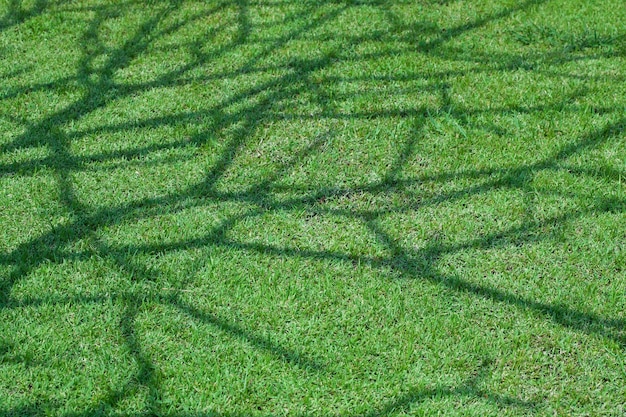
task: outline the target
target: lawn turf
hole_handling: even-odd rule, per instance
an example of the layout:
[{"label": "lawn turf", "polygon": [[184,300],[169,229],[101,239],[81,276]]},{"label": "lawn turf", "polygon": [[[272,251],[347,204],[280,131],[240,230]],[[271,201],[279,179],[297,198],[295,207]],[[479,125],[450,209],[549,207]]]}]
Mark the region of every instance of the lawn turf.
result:
[{"label": "lawn turf", "polygon": [[0,9],[0,416],[334,417],[448,415],[625,415],[626,402],[626,8],[621,0],[327,1],[93,1],[1,0]]}]

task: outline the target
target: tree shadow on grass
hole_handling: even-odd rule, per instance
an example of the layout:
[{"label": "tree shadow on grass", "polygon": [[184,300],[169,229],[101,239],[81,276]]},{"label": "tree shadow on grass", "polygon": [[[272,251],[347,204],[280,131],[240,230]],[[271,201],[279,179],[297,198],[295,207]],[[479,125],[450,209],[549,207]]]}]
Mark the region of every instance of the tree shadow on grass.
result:
[{"label": "tree shadow on grass", "polygon": [[[512,397],[495,394],[480,387],[482,380],[489,376],[490,361],[485,360],[475,372],[460,384],[453,386],[438,385],[431,387],[412,387],[393,400],[388,402],[382,406],[365,413],[354,414],[336,413],[326,414],[331,417],[382,417],[392,415],[401,412],[407,412],[423,403],[430,401],[441,401],[450,397],[468,399],[473,401],[486,403],[494,406],[501,410],[511,409],[518,409],[528,411],[536,410],[537,404]],[[112,415],[116,416],[141,417],[163,416],[172,417],[242,417],[247,414],[236,413],[210,412],[199,413],[195,412],[160,412],[153,410],[137,413],[121,413],[109,412],[104,408],[66,414],[67,417],[79,417]],[[0,408],[0,417],[27,416],[43,416],[49,405],[37,407],[29,406],[5,411]],[[279,413],[269,413],[261,411],[255,415],[263,417],[270,417],[283,415]],[[298,414],[298,417],[313,417],[318,414]],[[120,398],[116,398],[117,402],[124,394],[120,391]]]},{"label": "tree shadow on grass", "polygon": [[[167,19],[175,13],[181,2],[158,2],[157,7],[116,50],[107,49],[98,37],[108,19],[124,13],[124,6],[97,7],[82,38],[83,56],[74,76],[9,91],[6,97],[16,97],[28,91],[59,88],[77,82],[85,92],[79,100],[25,127],[26,132],[0,147],[2,153],[44,146],[51,154],[42,158],[0,165],[0,175],[26,176],[44,168],[52,171],[58,188],[58,201],[73,219],[0,254],[0,264],[13,269],[0,283],[0,308],[8,309],[53,302],[58,304],[99,302],[108,297],[76,297],[15,300],[11,295],[13,286],[45,262],[55,263],[98,255],[112,260],[121,274],[149,282],[151,273],[134,256],[208,247],[222,247],[247,253],[266,254],[288,257],[352,262],[383,270],[391,269],[401,277],[435,282],[449,289],[532,312],[577,332],[600,335],[625,347],[625,320],[579,311],[568,306],[542,302],[439,272],[437,265],[443,256],[467,249],[485,249],[525,244],[550,238],[537,232],[587,215],[626,211],[626,202],[619,198],[598,200],[589,209],[567,211],[541,221],[530,221],[458,244],[434,242],[419,250],[403,248],[378,221],[389,212],[414,211],[501,189],[527,190],[536,173],[568,170],[578,175],[591,175],[582,168],[569,168],[564,162],[572,156],[597,147],[624,133],[626,119],[619,119],[560,148],[547,157],[521,166],[444,172],[408,178],[400,176],[413,154],[431,110],[444,112],[466,125],[472,110],[453,108],[447,84],[438,78],[446,74],[413,74],[406,80],[425,79],[442,100],[440,106],[366,112],[339,112],[321,88],[317,88],[312,75],[333,65],[341,56],[341,50],[331,50],[317,58],[297,57],[276,65],[286,73],[243,89],[212,106],[199,111],[122,122],[75,133],[64,132],[63,127],[119,100],[155,88],[179,86],[189,82],[207,82],[211,79],[192,76],[192,72],[248,45],[255,29],[250,22],[250,2],[240,1],[232,4],[225,2],[172,23]],[[217,185],[256,132],[267,122],[310,117],[305,114],[285,115],[275,105],[302,92],[311,93],[321,109],[320,115],[309,116],[337,120],[400,117],[414,120],[415,130],[381,180],[348,187],[320,187],[300,190],[299,195],[278,200],[272,193],[279,190],[295,193],[296,187],[280,185],[279,178],[318,151],[327,139],[336,134],[336,126],[321,134],[292,158],[279,165],[273,172],[242,191],[221,191]],[[186,188],[161,195],[102,208],[89,207],[76,195],[72,174],[93,169],[92,164],[118,160],[131,166],[155,152],[201,144],[229,129],[229,140],[202,180]],[[305,352],[286,348],[250,330],[185,302],[177,293],[156,291],[153,295],[124,294],[114,297],[123,312],[118,328],[138,368],[125,385],[109,393],[99,408],[66,416],[119,414],[109,412],[137,386],[148,388],[145,415],[185,416],[190,414],[163,414],[159,409],[160,390],[155,363],[145,353],[136,334],[136,319],[146,298],[174,308],[195,321],[202,322],[306,372],[325,372],[325,365]],[[369,257],[345,252],[305,249],[243,241],[229,237],[229,231],[240,222],[271,212],[298,209],[322,215],[339,215],[362,223],[392,255],[388,257]],[[155,40],[170,36],[191,23],[216,14],[228,7],[235,7],[237,33],[231,41],[208,53],[195,43],[189,44],[193,60],[148,82],[120,84],[114,75],[150,49]],[[129,221],[212,203],[227,203],[235,201],[250,203],[254,208],[225,220],[204,236],[168,243],[111,246],[97,240],[97,231]],[[139,127],[147,128],[192,122],[202,116],[213,120],[192,138],[76,157],[71,150],[71,142],[89,133],[123,132]],[[284,46],[332,23],[350,8],[365,4],[340,3],[317,14],[314,2],[284,20],[301,24],[273,39],[236,69],[218,74],[214,79],[263,71],[258,64]],[[478,184],[419,198],[419,202],[386,209],[345,210],[325,207],[324,200],[361,193],[397,193],[422,182],[444,183],[460,178],[476,180]],[[383,416],[435,397],[477,397],[502,407],[532,407],[536,405],[479,389],[476,377],[457,387],[415,388],[366,416]],[[437,55],[448,41],[543,2],[532,0],[447,29],[438,36],[416,43],[419,53]],[[45,10],[45,1],[24,12],[16,0],[0,23],[0,29],[19,24]],[[43,408],[37,405],[0,411],[0,415],[40,415]],[[85,238],[97,243],[93,252],[77,253],[67,248]],[[494,113],[545,111],[548,105],[535,108],[505,108],[484,110]],[[623,174],[616,170],[594,174],[612,182]],[[516,57],[500,57],[501,67],[514,70]],[[420,25],[412,27],[408,38],[420,40]],[[392,49],[380,53],[380,57],[391,56],[400,50]],[[95,65],[95,59],[106,55],[105,64]],[[384,3],[372,3],[368,6],[384,8]],[[237,104],[244,108],[234,112],[229,110]],[[554,108],[563,110],[563,104],[553,103]],[[585,94],[581,90],[566,100]]]},{"label": "tree shadow on grass", "polygon": [[49,6],[49,0],[36,0],[32,5],[25,7],[22,0],[9,0],[8,4],[4,13],[0,18],[0,33],[12,27],[14,27],[24,23],[30,19],[45,13]]}]

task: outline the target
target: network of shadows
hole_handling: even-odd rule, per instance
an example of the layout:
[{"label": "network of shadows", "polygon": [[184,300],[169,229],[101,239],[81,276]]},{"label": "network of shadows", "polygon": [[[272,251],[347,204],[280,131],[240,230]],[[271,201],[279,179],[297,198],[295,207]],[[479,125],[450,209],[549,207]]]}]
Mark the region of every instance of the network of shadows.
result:
[{"label": "network of shadows", "polygon": [[[84,53],[76,74],[50,82],[5,90],[2,99],[17,97],[26,91],[40,91],[78,84],[86,91],[80,100],[34,123],[25,123],[25,132],[0,148],[0,152],[44,146],[50,150],[49,156],[0,166],[0,175],[29,175],[45,166],[55,174],[60,202],[73,216],[71,222],[58,226],[0,255],[0,264],[8,266],[11,272],[0,283],[0,308],[8,309],[43,303],[43,299],[14,300],[11,296],[13,286],[46,261],[60,262],[99,254],[115,261],[121,272],[148,279],[152,273],[129,254],[152,254],[197,247],[220,246],[251,252],[305,258],[352,261],[378,268],[391,268],[405,278],[429,280],[460,292],[537,313],[575,331],[601,335],[625,346],[624,320],[598,316],[561,305],[547,304],[452,276],[441,275],[436,266],[442,256],[469,248],[489,248],[524,243],[537,238],[537,229],[593,213],[624,211],[626,202],[616,198],[599,201],[587,209],[562,213],[541,222],[530,221],[503,231],[455,245],[433,242],[421,250],[402,247],[379,223],[386,210],[342,210],[326,208],[318,203],[336,196],[399,191],[418,182],[443,182],[458,178],[482,180],[479,185],[422,199],[419,204],[403,208],[410,211],[504,188],[527,190],[533,177],[542,172],[566,169],[578,175],[600,175],[615,182],[621,172],[589,172],[566,165],[567,158],[602,144],[623,133],[626,117],[580,138],[538,162],[513,168],[459,171],[401,180],[402,169],[412,156],[424,122],[431,109],[422,108],[367,114],[342,114],[334,110],[308,80],[311,74],[332,64],[331,57],[295,60],[284,64],[293,70],[287,74],[255,85],[203,111],[217,121],[191,139],[198,144],[229,129],[227,147],[198,184],[159,197],[139,199],[129,203],[94,210],[82,203],[75,195],[71,174],[86,169],[93,163],[141,157],[160,150],[188,146],[189,140],[82,156],[72,155],[70,143],[84,133],[66,133],[60,128],[116,101],[152,88],[185,85],[191,78],[185,77],[196,68],[234,52],[245,45],[252,30],[247,13],[252,3],[241,1],[217,3],[178,23],[165,23],[181,2],[159,2],[153,12],[117,50],[106,50],[107,61],[96,69],[93,62],[106,51],[98,35],[108,18],[122,14],[134,2],[84,7],[93,16],[80,42]],[[216,186],[248,141],[265,121],[285,117],[274,111],[272,104],[303,90],[319,94],[319,105],[325,109],[319,117],[331,119],[403,116],[414,121],[414,135],[406,141],[390,171],[377,183],[347,188],[330,187],[307,191],[306,195],[278,201],[270,193],[280,189],[275,180],[304,160],[334,131],[327,132],[277,170],[274,176],[240,192],[220,191]],[[394,255],[381,259],[330,251],[301,250],[229,239],[227,231],[244,219],[272,211],[298,209],[359,219]],[[203,204],[244,200],[257,208],[243,215],[225,220],[205,236],[175,243],[126,246],[111,246],[99,241],[95,253],[73,253],[66,249],[75,241],[95,236],[96,231],[132,218],[168,213]],[[228,7],[237,7],[238,36],[231,43],[209,53],[202,52],[201,44],[191,46],[195,59],[146,83],[119,84],[113,79],[116,72],[127,67],[156,40]],[[166,415],[158,410],[159,386],[154,376],[155,366],[143,351],[136,334],[135,321],[147,296],[130,292],[93,298],[57,299],[58,303],[104,302],[107,298],[124,307],[119,329],[136,360],[137,370],[129,379],[147,387],[146,411],[137,416]],[[183,300],[180,294],[170,292],[147,297],[176,309],[193,319],[213,326],[304,371],[324,372],[324,366],[301,352],[282,347],[271,340],[213,314],[203,312]],[[318,5],[304,2],[298,15],[285,17],[303,24],[281,35],[237,69],[210,77],[214,79],[259,71],[256,66],[267,55],[319,28],[361,3],[380,7],[391,22],[398,22],[382,1],[360,2],[338,2],[322,14],[311,13]],[[500,407],[532,407],[536,405],[481,390],[478,385],[490,366],[487,360],[478,375],[469,378],[461,387],[410,388],[405,395],[365,415],[384,416],[429,399],[449,396],[476,397]],[[441,47],[448,41],[543,1],[529,0],[442,32],[438,36],[406,46],[427,54],[440,55],[447,53]],[[0,21],[0,31],[21,23],[49,11],[50,3],[41,0],[28,8],[13,0]],[[193,119],[198,113],[181,114],[102,127],[102,131],[119,131],[137,126],[160,126]],[[468,111],[455,111],[439,78],[453,73],[438,74],[415,74],[415,79],[429,80],[442,97],[442,108],[462,123],[467,123]],[[104,414],[125,398],[127,389],[124,385],[102,401],[101,407],[66,415],[70,417]],[[507,71],[531,64],[515,57],[501,57],[482,71]],[[0,410],[0,415],[40,415],[45,405],[35,404],[19,409]],[[541,111],[556,102],[540,108],[501,109],[502,113]],[[191,416],[235,416],[239,414],[187,414]],[[243,109],[235,113],[227,111],[232,106],[243,104]],[[358,44],[363,37],[344,40]],[[252,99],[270,91],[264,100]],[[400,49],[380,54],[403,53]],[[408,35],[420,40],[419,32]]]}]

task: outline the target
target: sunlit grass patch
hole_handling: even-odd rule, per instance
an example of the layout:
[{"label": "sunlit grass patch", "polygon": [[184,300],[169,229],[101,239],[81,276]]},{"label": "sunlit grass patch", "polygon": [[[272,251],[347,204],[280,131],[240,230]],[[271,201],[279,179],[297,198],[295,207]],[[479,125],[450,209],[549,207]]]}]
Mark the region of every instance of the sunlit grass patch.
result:
[{"label": "sunlit grass patch", "polygon": [[621,415],[625,412],[626,170],[626,10],[620,2],[554,1],[150,1],[5,1],[0,3],[0,369],[0,416],[237,416],[576,415]]}]

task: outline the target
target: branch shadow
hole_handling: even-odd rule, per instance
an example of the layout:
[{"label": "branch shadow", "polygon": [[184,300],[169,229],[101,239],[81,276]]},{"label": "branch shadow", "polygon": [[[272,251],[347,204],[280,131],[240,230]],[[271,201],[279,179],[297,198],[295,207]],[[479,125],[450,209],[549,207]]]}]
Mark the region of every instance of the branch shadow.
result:
[{"label": "branch shadow", "polygon": [[[392,415],[399,412],[410,412],[412,408],[422,403],[444,399],[448,397],[465,398],[488,403],[493,405],[502,411],[511,408],[529,411],[536,411],[538,406],[536,403],[522,400],[512,397],[493,393],[480,387],[482,380],[489,376],[490,360],[483,360],[477,369],[462,383],[454,386],[438,385],[431,387],[412,387],[396,398],[369,412],[354,414],[350,413],[328,414],[332,417],[382,417]],[[158,415],[172,417],[241,417],[246,414],[234,413],[210,412],[198,413],[163,413],[152,410],[139,413],[126,413],[121,415],[136,417],[148,417]],[[42,416],[45,412],[45,407],[29,406],[6,411],[0,409],[0,416],[7,417],[19,415],[32,416]],[[120,415],[119,413],[107,412],[104,407],[83,412],[65,414],[69,417],[106,416]],[[258,413],[264,417],[271,417],[281,415],[277,413]],[[314,417],[318,414],[310,414],[298,414],[298,417]]]},{"label": "branch shadow", "polygon": [[23,7],[23,0],[10,0],[4,14],[0,19],[0,33],[10,28],[23,24],[29,20],[46,12],[50,5],[49,0],[37,0],[29,7]]},{"label": "branch shadow", "polygon": [[[250,21],[250,1],[242,0],[226,2],[172,24],[168,20],[181,2],[160,2],[155,10],[117,50],[106,50],[98,36],[109,17],[125,13],[122,6],[93,8],[94,16],[82,38],[83,58],[73,76],[9,91],[5,97],[16,97],[29,91],[52,89],[78,83],[85,92],[78,101],[26,127],[26,132],[0,147],[0,153],[45,146],[51,155],[39,159],[0,164],[0,176],[27,176],[44,167],[54,172],[59,203],[73,219],[0,254],[0,264],[13,269],[0,283],[0,310],[37,305],[50,298],[16,300],[11,296],[14,286],[45,262],[59,263],[78,257],[90,257],[93,253],[75,253],[67,248],[80,239],[97,240],[97,231],[124,222],[215,202],[247,201],[257,207],[240,216],[232,216],[202,237],[170,243],[110,246],[99,242],[95,253],[113,260],[120,272],[136,280],[149,281],[151,273],[127,254],[153,254],[213,246],[254,253],[365,264],[381,270],[390,269],[404,278],[432,281],[452,290],[533,312],[557,324],[582,333],[598,335],[616,342],[622,350],[626,347],[626,321],[576,310],[566,305],[548,304],[440,272],[436,266],[444,255],[470,248],[479,249],[526,244],[550,237],[535,233],[550,224],[559,224],[590,214],[626,212],[626,201],[619,198],[599,200],[590,209],[567,212],[540,222],[532,221],[456,245],[435,242],[420,250],[405,249],[377,222],[384,214],[418,210],[501,189],[525,189],[537,172],[567,170],[577,175],[595,175],[610,181],[621,180],[623,172],[611,169],[600,173],[566,166],[567,159],[624,134],[626,119],[621,118],[566,145],[545,158],[520,166],[445,172],[406,179],[401,174],[414,154],[430,111],[444,111],[466,126],[473,110],[452,107],[448,85],[432,75],[416,74],[408,79],[424,78],[441,97],[441,106],[386,111],[341,113],[311,80],[313,74],[331,66],[342,52],[333,51],[320,58],[292,58],[276,66],[287,73],[251,86],[204,110],[123,122],[67,134],[62,127],[126,97],[154,88],[180,85],[193,81],[209,82],[208,78],[187,75],[250,43],[256,29]],[[276,121],[289,118],[275,109],[275,104],[304,90],[313,94],[323,111],[313,116],[337,121],[347,118],[367,120],[374,117],[403,117],[414,123],[411,134],[380,181],[353,187],[322,187],[300,190],[306,195],[279,200],[271,193],[282,189],[295,193],[296,187],[279,185],[279,179],[320,149],[336,132],[336,126],[322,133],[272,172],[240,192],[219,191],[218,183],[235,164],[244,147],[266,120]],[[231,129],[222,152],[197,184],[156,197],[133,200],[128,203],[96,209],[81,202],[74,189],[73,174],[94,169],[92,164],[120,160],[120,164],[155,163],[142,161],[144,157],[164,150],[203,144],[209,136]],[[241,221],[272,211],[296,209],[357,219],[394,255],[383,259],[323,250],[311,250],[241,241],[228,237],[228,231]],[[207,54],[193,43],[188,46],[195,51],[193,61],[143,84],[120,85],[114,76],[148,50],[155,40],[174,33],[192,22],[217,13],[227,7],[236,7],[237,32],[232,41]],[[138,386],[147,388],[146,411],[136,416],[161,415],[157,365],[144,353],[134,324],[146,297],[126,294],[115,299],[123,307],[118,329],[137,368],[124,386],[109,393],[98,409],[65,416],[105,415]],[[201,115],[215,120],[199,133],[185,140],[154,144],[78,157],[71,152],[71,142],[85,135],[193,122]],[[214,326],[227,335],[272,355],[287,365],[315,373],[325,371],[325,365],[301,352],[287,348],[210,312],[199,309],[174,293],[155,295],[152,300],[173,307],[195,321]],[[442,183],[461,178],[484,182],[457,190],[420,197],[419,202],[389,209],[341,210],[324,207],[324,200],[359,193],[393,193],[424,182]],[[351,7],[357,7],[364,2],[340,2],[333,9],[309,18],[317,3],[313,2],[285,21],[305,23],[275,39],[233,71],[219,74],[216,78],[255,73],[260,62],[289,43],[333,22]],[[530,403],[478,389],[483,370],[459,387],[413,388],[402,396],[365,415],[372,417],[386,415],[432,398],[449,397],[480,397],[501,407],[536,407]],[[430,40],[417,42],[419,52],[438,55],[447,42],[544,1],[530,0],[451,28]],[[4,17],[0,19],[0,32],[45,12],[50,4],[39,0],[31,9],[23,10],[19,1],[12,0]],[[534,108],[505,108],[484,110],[495,114],[535,112],[548,108],[563,109],[563,103],[586,94],[579,90],[561,101]],[[42,407],[35,405],[0,411],[0,415],[42,415]],[[60,304],[100,302],[102,298],[70,298],[53,301]],[[514,70],[518,57],[507,56],[502,67]],[[232,416],[238,414],[173,414],[169,416]],[[404,41],[411,48],[419,33],[410,32]],[[93,63],[106,52],[108,57],[100,67]],[[236,104],[244,106],[241,111],[227,111]],[[412,31],[432,30],[416,24]],[[368,2],[384,9],[386,2]],[[294,113],[293,118],[306,119],[307,115]],[[383,57],[398,51],[385,51]]]}]

